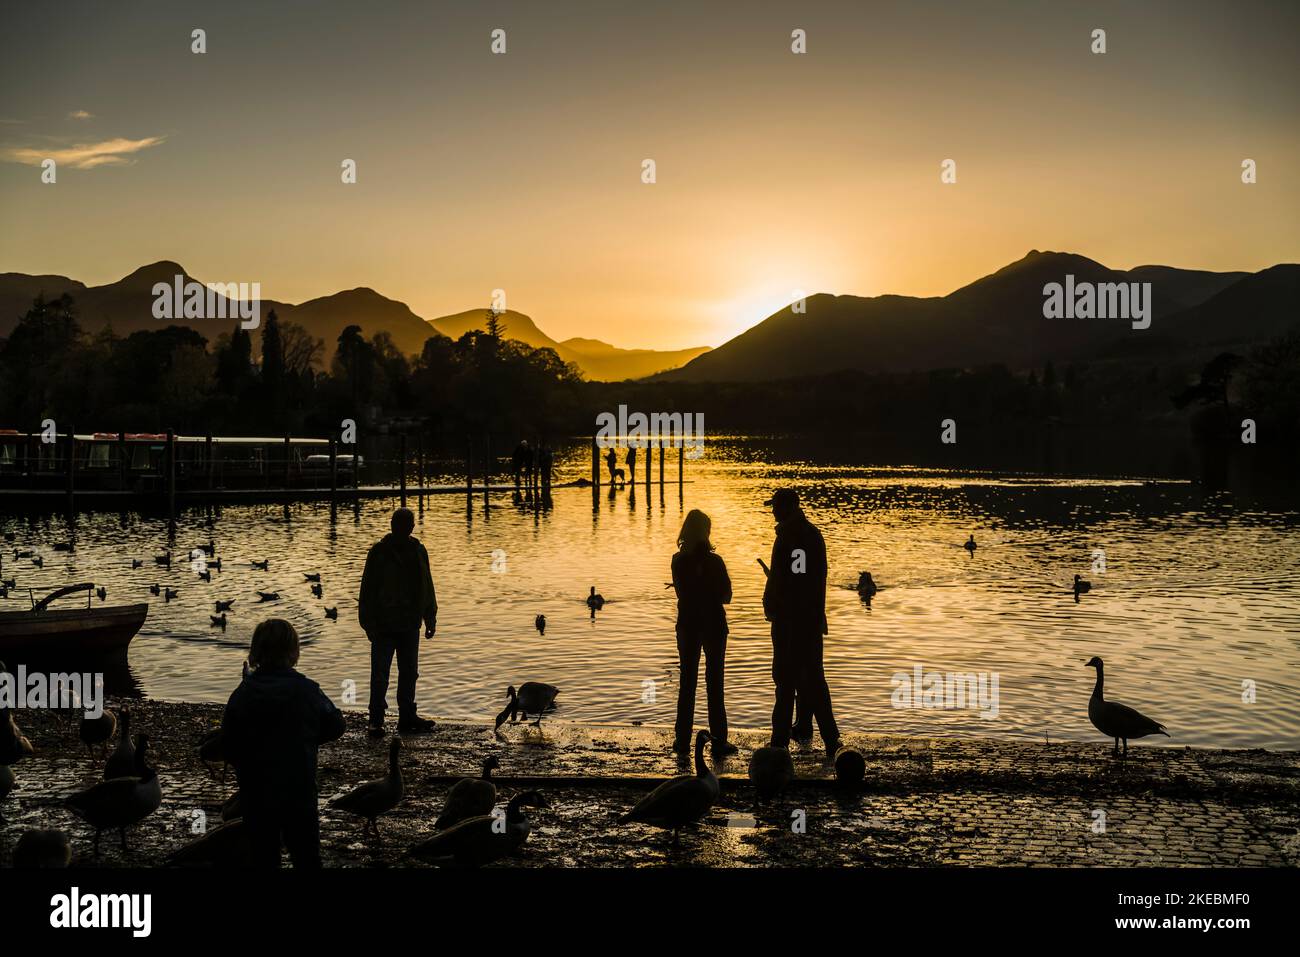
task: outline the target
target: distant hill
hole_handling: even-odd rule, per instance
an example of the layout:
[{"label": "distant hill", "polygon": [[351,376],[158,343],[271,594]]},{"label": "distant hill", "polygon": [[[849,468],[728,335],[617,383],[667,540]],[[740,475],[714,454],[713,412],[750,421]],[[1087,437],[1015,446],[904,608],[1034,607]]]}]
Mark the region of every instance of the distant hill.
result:
[{"label": "distant hill", "polygon": [[[95,332],[110,324],[117,335],[124,336],[140,330],[157,330],[173,324],[191,325],[211,342],[234,327],[235,320],[207,319],[154,319],[152,289],[157,282],[172,283],[178,274],[187,282],[193,279],[178,262],[161,261],[141,267],[117,282],[92,287],[63,276],[0,273],[0,337],[5,337],[39,294],[51,299],[67,293],[74,297],[79,321],[85,331]],[[365,286],[295,304],[262,299],[262,318],[273,308],[282,321],[294,321],[325,342],[324,363],[328,363],[334,352],[339,334],[349,325],[358,325],[367,338],[386,330],[402,353],[418,354],[429,337],[440,333],[455,338],[484,325],[486,309],[471,310],[428,322],[411,311],[406,304],[388,298]],[[512,311],[503,314],[507,336],[535,347],[553,347],[565,362],[575,362],[588,378],[613,381],[647,376],[682,364],[703,353],[705,348],[663,352],[619,349],[597,340],[572,340],[559,344],[539,329],[528,316]],[[255,344],[260,340],[260,328],[253,333]]]},{"label": "distant hill", "polygon": [[[819,294],[808,298],[803,315],[785,308],[730,341],[657,378],[672,381],[762,381],[851,370],[871,372],[907,372],[946,368],[968,368],[997,363],[1020,369],[1130,351],[1148,351],[1157,344],[1207,348],[1224,337],[1256,342],[1292,322],[1294,294],[1289,277],[1296,266],[1279,266],[1254,274],[1237,272],[1217,273],[1153,265],[1115,271],[1087,257],[1066,253],[1032,251],[1023,258],[946,296],[925,298],[886,295],[868,298]],[[1123,319],[1048,319],[1043,317],[1044,285],[1064,281],[1067,274],[1080,282],[1152,282],[1153,318],[1151,329],[1135,330]]]}]

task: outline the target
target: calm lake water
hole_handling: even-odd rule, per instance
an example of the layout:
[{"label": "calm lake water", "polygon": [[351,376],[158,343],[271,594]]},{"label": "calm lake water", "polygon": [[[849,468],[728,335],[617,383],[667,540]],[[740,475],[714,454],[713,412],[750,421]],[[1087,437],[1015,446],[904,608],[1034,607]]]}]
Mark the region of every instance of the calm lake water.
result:
[{"label": "calm lake water", "polygon": [[[678,500],[675,457],[669,458],[666,490],[603,492],[595,510],[589,488],[559,488],[545,511],[497,494],[486,514],[481,492],[468,510],[463,494],[425,497],[416,530],[431,555],[440,607],[438,636],[423,643],[418,699],[425,714],[486,722],[503,706],[506,685],[541,679],[561,687],[557,720],[671,725],[676,697],[675,600],[664,585],[682,516],[693,506],[707,511],[735,587],[727,661],[727,702],[732,725],[763,728],[771,716],[770,641],[760,608],[763,573],[754,559],[770,555],[773,521],[761,503],[775,486],[797,484],[828,545],[831,572],[825,664],[838,717],[852,731],[1101,741],[1085,715],[1095,673],[1083,663],[1095,654],[1107,662],[1107,694],[1168,725],[1174,746],[1300,748],[1300,543],[1294,506],[1266,508],[1184,483],[952,473],[943,470],[812,464],[762,441],[718,439],[688,469],[683,498]],[[339,700],[350,681],[365,705],[369,648],[356,620],[356,596],[366,549],[386,531],[393,501],[375,500],[331,510],[327,503],[187,510],[170,540],[165,518],[135,513],[82,513],[77,520],[75,553],[52,551],[70,533],[62,517],[2,517],[0,525],[47,559],[43,570],[6,552],[5,577],[17,576],[19,589],[0,609],[27,607],[26,592],[87,579],[107,586],[109,603],[151,602],[149,619],[130,649],[130,667],[144,695],[222,703],[237,680],[251,628],[265,616],[286,617],[306,639],[300,667]],[[894,675],[929,671],[997,674],[997,713],[893,707]],[[179,557],[212,536],[224,568],[204,584]],[[560,480],[589,475],[589,450],[575,445],[559,457]],[[852,589],[859,570],[871,570],[881,590],[868,608]],[[225,633],[208,625],[214,599],[236,600]],[[592,584],[609,602],[593,622],[583,601]],[[167,603],[147,591],[153,582],[179,589],[179,598]],[[1077,604],[1069,585],[1077,572],[1094,583]],[[179,556],[169,572],[151,561],[170,544]],[[321,572],[325,600],[312,597],[305,572]],[[960,546],[972,531],[980,547],[972,559]],[[259,605],[255,591],[278,591],[281,600]],[[544,637],[533,628],[538,613],[548,618]],[[1254,703],[1242,701],[1245,682],[1254,684]],[[1104,550],[1105,572],[1095,569],[1096,550]],[[326,606],[338,606],[338,621],[326,620]],[[269,558],[266,573],[248,563]]]}]

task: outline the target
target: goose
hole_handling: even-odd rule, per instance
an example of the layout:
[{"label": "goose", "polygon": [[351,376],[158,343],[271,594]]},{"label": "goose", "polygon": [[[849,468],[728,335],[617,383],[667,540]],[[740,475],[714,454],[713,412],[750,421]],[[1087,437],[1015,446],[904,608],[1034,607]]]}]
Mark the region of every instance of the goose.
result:
[{"label": "goose", "polygon": [[32,556],[31,561],[32,565],[36,567],[43,567],[44,563],[43,557],[37,556]]},{"label": "goose", "polygon": [[795,772],[793,761],[787,747],[768,746],[757,749],[752,755],[748,771],[750,780],[754,783],[760,801],[769,800],[780,794],[794,780]]},{"label": "goose", "polygon": [[106,587],[101,586],[96,589],[97,596],[101,602],[106,600]]},{"label": "goose", "polygon": [[1074,576],[1073,593],[1077,602],[1079,595],[1089,592],[1092,586],[1090,582],[1081,579],[1080,575],[1077,574]]},{"label": "goose", "polygon": [[324,611],[326,618],[332,620],[337,620],[338,616],[338,607],[326,607]]},{"label": "goose", "polygon": [[490,778],[492,770],[499,768],[499,760],[493,755],[484,760],[482,774],[480,778],[465,778],[457,782],[449,791],[441,815],[436,819],[434,827],[438,830],[444,830],[468,818],[490,814],[495,805],[497,790]]},{"label": "goose", "polygon": [[125,829],[138,823],[158,809],[162,799],[160,783],[155,769],[147,764],[146,756],[148,737],[142,734],[137,736],[135,744],[136,759],[134,772],[131,776],[117,777],[102,781],[89,788],[71,795],[65,800],[70,809],[95,829],[94,856],[99,857],[99,840],[103,829],[118,828],[122,850],[127,850]]},{"label": "goose", "polygon": [[136,756],[130,733],[130,714],[129,709],[123,707],[120,721],[119,738],[118,743],[112,754],[108,756],[105,764],[104,775],[105,780],[113,778],[130,776],[135,772],[136,764]]},{"label": "goose", "polygon": [[16,778],[10,766],[6,765],[0,765],[0,823],[4,823],[3,803],[14,789],[16,784]]},{"label": "goose", "polygon": [[261,602],[265,602],[278,600],[280,596],[275,592],[266,592],[258,591],[259,601]]},{"label": "goose", "polygon": [[211,570],[206,569],[197,573],[197,577],[201,580],[210,583],[211,581]]},{"label": "goose", "polygon": [[513,722],[521,714],[526,721],[529,714],[537,715],[533,726],[539,727],[544,713],[555,708],[554,700],[560,690],[555,686],[539,682],[524,682],[517,691],[513,685],[509,686],[507,692],[510,702],[497,716],[494,730],[498,729],[508,719]]},{"label": "goose", "polygon": [[972,557],[977,547],[973,534],[973,532],[963,546]]},{"label": "goose", "polygon": [[159,584],[155,583],[150,586],[149,591],[155,596],[159,596],[161,593],[161,588]]},{"label": "goose", "polygon": [[499,811],[465,819],[410,848],[408,855],[442,866],[479,867],[493,862],[517,850],[529,836],[530,824],[524,811],[525,807],[550,808],[550,803],[540,791],[530,790],[516,795],[509,803],[503,815]]},{"label": "goose", "polygon": [[170,551],[160,555],[154,556],[154,560],[156,564],[163,567],[171,568],[172,558]]},{"label": "goose", "polygon": [[590,593],[586,600],[588,607],[593,611],[600,611],[605,603],[603,596],[596,593],[595,586],[591,586]]},{"label": "goose", "polygon": [[313,582],[318,583],[321,581],[321,577],[320,573],[304,573],[305,582]]},{"label": "goose", "polygon": [[223,612],[220,616],[210,615],[210,627],[219,627],[224,631],[227,626],[227,621],[226,614]]},{"label": "goose", "polygon": [[269,560],[263,560],[261,561],[251,561],[250,565],[252,568],[265,571],[269,569]]},{"label": "goose", "polygon": [[12,866],[16,869],[59,869],[66,868],[70,865],[72,854],[71,844],[66,833],[55,829],[38,829],[25,832],[18,840],[13,853]]},{"label": "goose", "polygon": [[539,634],[544,635],[546,626],[546,617],[542,613],[536,616],[534,621],[535,627]]},{"label": "goose", "polygon": [[323,587],[319,583],[311,585],[311,593],[318,599],[323,598]]},{"label": "goose", "polygon": [[699,730],[695,742],[695,775],[681,775],[662,783],[620,819],[620,823],[637,822],[671,830],[675,845],[680,828],[697,822],[707,813],[719,796],[720,790],[717,777],[705,762],[704,753],[705,744],[713,739],[706,730]]},{"label": "goose", "polygon": [[364,782],[345,794],[330,801],[328,806],[365,818],[368,828],[372,828],[378,837],[377,818],[395,808],[403,797],[403,783],[399,760],[399,753],[402,746],[400,738],[394,737],[390,745],[388,773],[384,777]]},{"label": "goose", "polygon": [[860,572],[857,588],[858,594],[862,597],[869,599],[877,594],[877,586],[870,572]]},{"label": "goose", "polygon": [[254,864],[252,845],[248,831],[241,817],[224,822],[173,852],[167,859],[168,865],[179,866],[248,867]]},{"label": "goose", "polygon": [[214,610],[218,613],[223,613],[232,609],[233,604],[235,600],[224,601],[218,600],[214,602]]},{"label": "goose", "polygon": [[[34,749],[29,739],[23,735],[12,715],[6,708],[0,711],[0,765],[11,765],[34,754]],[[0,664],[0,671],[4,670]]]},{"label": "goose", "polygon": [[847,787],[854,787],[861,784],[865,777],[865,761],[861,753],[855,749],[847,747],[841,747],[836,753],[834,760],[834,766],[837,782],[841,785]]},{"label": "goose", "polygon": [[[102,746],[103,755],[107,759],[107,742],[112,739],[117,727],[117,717],[111,710],[104,709],[98,717],[88,717],[83,710],[79,726],[79,736],[82,743],[86,745],[92,761],[94,756],[93,746],[98,745]],[[74,706],[79,703],[74,700]]]},{"label": "goose", "polygon": [[131,569],[137,569],[143,567],[143,560],[135,559],[131,559]]},{"label": "goose", "polygon": [[1101,732],[1115,741],[1114,752],[1118,756],[1120,740],[1124,742],[1124,755],[1127,756],[1128,738],[1139,738],[1154,734],[1169,735],[1165,727],[1135,710],[1117,702],[1105,700],[1103,696],[1104,670],[1103,660],[1095,656],[1086,663],[1086,667],[1096,667],[1097,679],[1089,702],[1088,713],[1091,723]]},{"label": "goose", "polygon": [[167,588],[163,588],[163,596],[166,602],[169,602],[178,597],[178,590]]}]

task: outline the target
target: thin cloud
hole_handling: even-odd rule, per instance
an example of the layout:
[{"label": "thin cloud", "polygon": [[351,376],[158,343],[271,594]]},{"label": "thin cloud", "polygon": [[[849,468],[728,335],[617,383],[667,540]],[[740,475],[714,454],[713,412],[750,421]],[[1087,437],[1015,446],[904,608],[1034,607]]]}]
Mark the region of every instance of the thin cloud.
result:
[{"label": "thin cloud", "polygon": [[93,114],[84,110],[75,110],[68,114],[68,119],[79,120],[87,120],[93,118]]},{"label": "thin cloud", "polygon": [[90,169],[107,165],[125,165],[133,162],[134,154],[162,143],[166,137],[148,137],[136,140],[117,138],[94,143],[84,143],[63,147],[55,147],[44,149],[28,147],[10,147],[0,154],[6,161],[37,166],[47,159],[53,159],[59,166],[77,169]]}]

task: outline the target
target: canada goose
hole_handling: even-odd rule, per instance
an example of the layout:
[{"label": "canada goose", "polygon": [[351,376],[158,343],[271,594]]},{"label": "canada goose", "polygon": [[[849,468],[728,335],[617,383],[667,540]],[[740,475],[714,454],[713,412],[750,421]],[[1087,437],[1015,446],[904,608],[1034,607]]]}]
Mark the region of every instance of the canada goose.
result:
[{"label": "canada goose", "polygon": [[167,552],[162,555],[154,556],[154,560],[157,565],[169,568],[171,567],[172,559],[171,553]]},{"label": "canada goose", "polygon": [[533,726],[539,727],[544,713],[555,708],[554,700],[560,690],[556,687],[545,683],[529,681],[520,686],[518,690],[512,685],[508,687],[507,694],[511,701],[497,717],[494,730],[499,728],[507,719],[514,721],[520,714],[526,719],[531,714],[537,716]]},{"label": "canada goose", "polygon": [[178,597],[178,590],[167,588],[163,588],[163,596],[166,602],[169,602]]},{"label": "canada goose", "polygon": [[269,560],[263,560],[261,561],[251,561],[250,565],[252,568],[265,571],[269,569]]},{"label": "canada goose", "polygon": [[492,770],[499,768],[499,760],[493,755],[484,760],[481,778],[465,778],[457,782],[449,791],[441,815],[435,820],[435,829],[443,830],[469,818],[489,814],[495,805],[497,790],[490,778]]},{"label": "canada goose", "polygon": [[156,771],[147,764],[146,756],[148,737],[142,734],[137,736],[135,744],[136,761],[133,775],[108,779],[69,796],[65,801],[71,810],[95,828],[94,855],[99,857],[99,839],[103,829],[118,828],[122,850],[127,850],[125,828],[138,823],[158,809],[162,799],[160,783]]},{"label": "canada goose", "polygon": [[972,557],[977,547],[973,533],[969,537],[967,541],[963,546]]},{"label": "canada goose", "polygon": [[304,573],[305,582],[313,582],[318,583],[321,581],[321,577],[320,573]]},{"label": "canada goose", "polygon": [[0,822],[4,822],[3,803],[14,789],[16,782],[16,778],[11,768],[7,765],[0,765]]},{"label": "canada goose", "polygon": [[173,852],[167,859],[168,865],[179,866],[247,867],[253,864],[252,845],[248,831],[242,818],[234,818],[219,825]]},{"label": "canada goose", "polygon": [[328,607],[324,609],[326,619],[337,620],[338,616],[338,611],[337,607]]},{"label": "canada goose", "polygon": [[36,829],[24,833],[19,839],[14,849],[12,865],[15,869],[58,869],[67,868],[70,864],[72,856],[71,844],[66,833],[55,829]]},{"label": "canada goose", "polygon": [[43,567],[44,561],[43,557],[37,556],[32,556],[31,561],[32,565],[36,567]]},{"label": "canada goose", "polygon": [[224,631],[227,626],[227,620],[224,612],[219,616],[210,615],[211,627],[219,627]]},{"label": "canada goose", "polygon": [[106,600],[106,587],[101,586],[96,589],[97,596],[101,602]]},{"label": "canada goose", "polygon": [[516,795],[509,803],[503,816],[500,811],[465,819],[409,849],[408,855],[442,866],[479,867],[493,862],[517,850],[529,836],[530,825],[523,807],[549,808],[549,802],[540,791],[530,790]]},{"label": "canada goose", "polygon": [[750,780],[754,783],[760,801],[772,799],[781,793],[795,778],[795,767],[787,747],[767,746],[757,749],[752,755],[748,771]]},{"label": "canada goose", "polygon": [[106,760],[104,772],[104,779],[130,776],[135,773],[136,765],[136,756],[130,732],[130,710],[123,707],[119,725],[119,739],[116,747]]},{"label": "canada goose", "polygon": [[314,597],[318,599],[323,598],[323,587],[318,583],[311,585],[311,591]]},{"label": "canada goose", "polygon": [[400,738],[394,737],[390,745],[388,773],[384,777],[364,782],[345,794],[330,801],[328,806],[365,818],[368,828],[372,828],[378,837],[377,818],[397,806],[403,795],[403,783],[399,760],[399,753],[402,746]]},{"label": "canada goose", "polygon": [[546,626],[546,617],[541,614],[536,616],[534,621],[535,627],[539,634],[544,635]]},{"label": "canada goose", "polygon": [[841,785],[847,787],[854,787],[861,784],[865,777],[865,761],[861,753],[855,749],[847,747],[841,747],[837,752],[834,759],[834,765],[837,782]]},{"label": "canada goose", "polygon": [[214,610],[218,613],[223,613],[232,609],[233,604],[235,600],[224,601],[218,600],[214,602]]},{"label": "canada goose", "polygon": [[620,819],[620,823],[637,822],[671,830],[676,844],[679,828],[699,821],[710,809],[720,793],[718,778],[705,762],[704,747],[712,738],[707,731],[701,730],[696,734],[695,749],[695,775],[681,775],[662,783]]},{"label": "canada goose", "polygon": [[1077,603],[1079,595],[1089,592],[1092,586],[1090,582],[1081,579],[1080,575],[1076,574],[1074,577],[1073,592]]},{"label": "canada goose", "polygon": [[[9,710],[5,709],[0,712],[0,765],[11,765],[34,754],[34,749],[29,739],[23,735]],[[1,672],[4,666],[0,665]]]},{"label": "canada goose", "polygon": [[83,710],[79,726],[79,735],[81,742],[87,746],[89,757],[94,758],[93,746],[98,745],[102,746],[103,755],[107,759],[107,742],[112,739],[117,727],[117,716],[110,710],[104,708],[102,712],[97,718],[88,717]]},{"label": "canada goose", "polygon": [[595,586],[591,586],[590,593],[586,600],[588,607],[594,611],[598,611],[602,609],[605,602],[603,596],[596,593]]},{"label": "canada goose", "polygon": [[150,586],[149,591],[155,596],[159,596],[161,593],[161,588],[159,584],[155,583]]},{"label": "canada goose", "polygon": [[143,560],[135,559],[131,559],[131,569],[137,569],[143,567]]},{"label": "canada goose", "polygon": [[266,592],[258,591],[259,601],[264,602],[278,600],[280,596],[275,592]]},{"label": "canada goose", "polygon": [[211,571],[206,569],[197,573],[197,577],[201,580],[210,583],[211,581]]},{"label": "canada goose", "polygon": [[859,595],[865,598],[869,598],[874,597],[877,592],[877,586],[870,572],[860,572],[857,589]]},{"label": "canada goose", "polygon": [[1104,670],[1103,660],[1095,656],[1086,663],[1086,667],[1096,667],[1097,679],[1089,702],[1088,713],[1091,723],[1101,732],[1115,741],[1114,752],[1118,756],[1120,740],[1124,742],[1124,755],[1127,756],[1128,738],[1139,738],[1154,734],[1169,736],[1165,727],[1131,708],[1117,702],[1105,700],[1103,696]]}]

